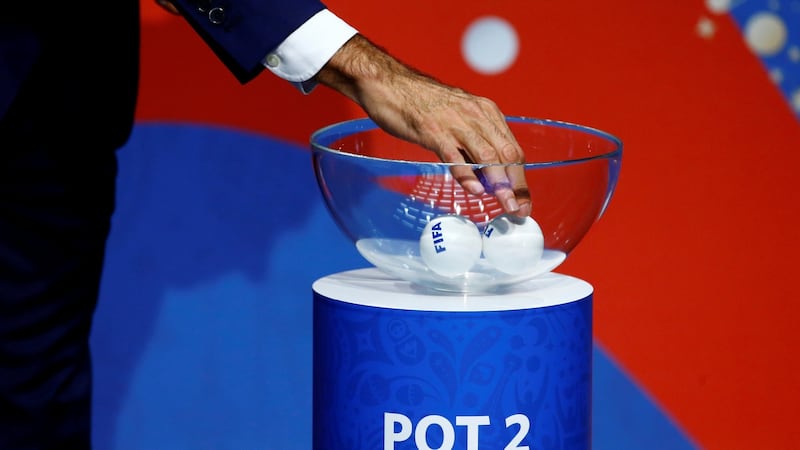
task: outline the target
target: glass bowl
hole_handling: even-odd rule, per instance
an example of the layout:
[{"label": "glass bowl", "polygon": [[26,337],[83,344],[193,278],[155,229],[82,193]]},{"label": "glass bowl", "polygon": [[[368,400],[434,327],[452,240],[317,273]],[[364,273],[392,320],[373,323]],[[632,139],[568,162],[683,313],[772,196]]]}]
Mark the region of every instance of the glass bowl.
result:
[{"label": "glass bowl", "polygon": [[[459,293],[496,293],[551,271],[561,264],[605,211],[613,194],[621,165],[622,143],[618,138],[600,130],[564,122],[507,115],[506,120],[525,154],[524,170],[531,197],[533,228],[527,227],[528,237],[492,242],[496,252],[508,263],[497,265],[498,257],[492,259],[486,233],[511,228],[518,220],[500,222],[507,218],[498,200],[490,192],[475,196],[463,190],[450,173],[455,164],[441,162],[434,153],[388,134],[368,118],[351,120],[331,125],[314,132],[311,137],[313,168],[327,208],[340,229],[353,241],[358,252],[370,263],[390,275],[426,288]],[[448,246],[454,258],[443,264],[430,258],[443,248],[436,222],[443,222],[448,228]],[[479,174],[486,164],[462,164]]]}]

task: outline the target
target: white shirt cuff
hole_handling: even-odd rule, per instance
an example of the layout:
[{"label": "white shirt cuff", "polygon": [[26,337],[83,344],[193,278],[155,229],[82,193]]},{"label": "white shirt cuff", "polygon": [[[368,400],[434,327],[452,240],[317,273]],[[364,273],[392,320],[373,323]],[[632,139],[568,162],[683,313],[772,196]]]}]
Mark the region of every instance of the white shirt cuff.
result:
[{"label": "white shirt cuff", "polygon": [[303,93],[310,93],[317,84],[314,77],[319,71],[346,42],[358,32],[351,26],[327,9],[323,9],[313,16],[290,35],[275,49],[266,56],[263,63],[272,73],[292,83]]}]

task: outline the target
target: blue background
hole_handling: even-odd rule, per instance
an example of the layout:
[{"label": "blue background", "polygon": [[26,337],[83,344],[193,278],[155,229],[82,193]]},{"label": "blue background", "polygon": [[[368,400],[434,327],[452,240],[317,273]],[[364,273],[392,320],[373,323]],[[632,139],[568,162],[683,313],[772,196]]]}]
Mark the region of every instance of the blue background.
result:
[{"label": "blue background", "polygon": [[[138,124],[128,145],[121,150],[117,208],[110,238],[104,279],[92,340],[95,363],[95,438],[97,450],[223,449],[240,450],[303,450],[311,448],[312,283],[315,279],[344,270],[368,266],[328,215],[314,178],[308,150],[264,136],[221,128],[175,124]],[[695,448],[673,423],[598,346],[594,349],[593,443],[596,450]]]},{"label": "blue background", "polygon": [[[330,0],[331,7],[393,53],[438,76],[496,100],[507,113],[564,120],[610,131],[625,141],[625,166],[610,209],[561,269],[595,284],[595,346],[594,448],[687,448],[686,434],[706,448],[794,448],[800,437],[794,418],[799,401],[796,318],[799,310],[788,281],[796,277],[800,214],[794,199],[800,142],[799,0],[699,0],[692,2],[481,2],[435,3],[416,1],[388,4],[355,0]],[[283,81],[267,75],[241,87],[184,21],[163,11],[155,2],[143,1],[142,79],[135,136],[121,154],[120,204],[109,249],[108,267],[93,340],[97,373],[96,419],[99,448],[137,449],[182,448],[280,449],[308,448],[310,424],[310,283],[315,277],[364,264],[328,219],[311,176],[305,143],[315,128],[363,114],[355,105],[323,88],[304,98]],[[520,45],[516,62],[501,74],[486,76],[470,69],[458,47],[467,26],[488,13],[506,19],[518,33]],[[789,33],[774,55],[754,54],[743,32],[757,12],[778,14]],[[239,132],[222,126],[283,138],[295,144]]]}]

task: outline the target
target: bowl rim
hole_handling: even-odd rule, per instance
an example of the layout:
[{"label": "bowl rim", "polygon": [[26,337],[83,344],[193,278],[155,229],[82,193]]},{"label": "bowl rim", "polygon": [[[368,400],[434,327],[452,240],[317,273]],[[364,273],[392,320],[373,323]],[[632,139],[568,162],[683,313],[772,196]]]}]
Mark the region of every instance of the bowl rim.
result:
[{"label": "bowl rim", "polygon": [[526,116],[505,115],[507,121],[519,123],[524,122],[579,131],[596,136],[613,144],[613,150],[594,155],[581,157],[548,161],[528,162],[523,164],[513,163],[498,163],[492,164],[419,161],[412,160],[383,158],[352,153],[338,150],[319,143],[319,139],[341,128],[355,127],[354,132],[368,131],[380,128],[371,118],[366,117],[351,119],[331,124],[318,129],[311,134],[309,141],[313,151],[333,154],[357,160],[400,163],[427,166],[461,167],[466,166],[475,169],[490,167],[502,167],[520,165],[528,168],[574,164],[603,159],[621,159],[623,148],[623,143],[621,139],[608,132],[588,126],[559,120],[538,118]]}]

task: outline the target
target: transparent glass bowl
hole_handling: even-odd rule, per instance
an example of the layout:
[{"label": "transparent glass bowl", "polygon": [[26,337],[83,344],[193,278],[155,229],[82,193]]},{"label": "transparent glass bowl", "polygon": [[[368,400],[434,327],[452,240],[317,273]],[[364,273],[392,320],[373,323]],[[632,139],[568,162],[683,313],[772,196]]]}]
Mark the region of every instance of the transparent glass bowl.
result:
[{"label": "transparent glass bowl", "polygon": [[[542,230],[543,250],[537,263],[521,272],[510,273],[498,270],[483,254],[468,268],[455,274],[432,270],[420,253],[420,242],[427,225],[441,216],[458,215],[471,221],[482,235],[493,219],[504,213],[499,202],[492,194],[472,195],[462,189],[450,174],[454,164],[441,162],[434,153],[388,134],[369,119],[357,119],[334,124],[316,131],[311,137],[313,165],[320,189],[330,213],[340,228],[354,243],[360,254],[369,262],[390,275],[432,289],[464,293],[495,293],[553,270],[564,261],[606,209],[613,194],[621,165],[622,143],[618,138],[602,131],[570,123],[522,117],[508,116],[506,120],[526,155],[524,169],[532,203],[532,217]],[[477,173],[486,165],[464,164]]]}]

